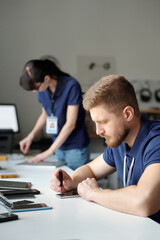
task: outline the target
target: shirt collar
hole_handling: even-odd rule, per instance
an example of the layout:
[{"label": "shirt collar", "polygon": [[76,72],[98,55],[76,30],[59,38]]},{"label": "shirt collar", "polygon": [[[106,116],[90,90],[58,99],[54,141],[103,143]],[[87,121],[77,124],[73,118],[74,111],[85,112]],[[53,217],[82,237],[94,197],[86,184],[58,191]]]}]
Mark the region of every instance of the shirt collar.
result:
[{"label": "shirt collar", "polygon": [[139,131],[132,147],[130,150],[130,151],[127,152],[127,156],[128,155],[135,158],[138,152],[138,148],[139,149],[141,144],[142,144],[144,139],[145,139],[148,134],[147,128],[148,129],[147,125],[148,121],[142,117],[141,118],[141,125]]},{"label": "shirt collar", "polygon": [[[64,75],[63,78],[60,76],[57,82],[56,88],[55,91],[52,96],[53,98],[57,96],[60,96],[63,91],[63,84],[64,80],[63,82],[64,78]],[[47,89],[50,94],[49,88]]]}]

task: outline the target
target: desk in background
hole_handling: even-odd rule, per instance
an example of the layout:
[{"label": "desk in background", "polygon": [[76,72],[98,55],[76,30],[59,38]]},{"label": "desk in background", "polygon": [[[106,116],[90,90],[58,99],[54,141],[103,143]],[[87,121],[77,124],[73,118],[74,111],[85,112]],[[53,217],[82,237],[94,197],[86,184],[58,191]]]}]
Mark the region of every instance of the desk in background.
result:
[{"label": "desk in background", "polygon": [[[149,239],[159,240],[160,232],[160,225],[148,218],[144,218],[118,212],[105,208],[93,202],[88,202],[80,197],[71,199],[60,199],[56,197],[55,192],[50,189],[50,181],[52,173],[56,170],[51,166],[32,166],[16,165],[16,163],[24,161],[24,159],[20,159],[18,160],[13,159],[1,162],[0,161],[0,166],[5,166],[15,168],[20,177],[15,179],[21,181],[29,181],[33,183],[32,187],[41,191],[41,195],[36,195],[35,202],[43,202],[53,207],[53,210],[47,210],[31,212],[24,212],[18,213],[19,220],[10,222],[0,223],[0,240],[26,240],[30,239],[47,240],[118,240],[124,239],[135,240],[151,240]],[[61,167],[71,175],[72,170],[65,166]],[[0,205],[0,213],[7,211]]]},{"label": "desk in background", "polygon": [[160,109],[149,109],[147,110],[141,110],[141,114],[145,116],[144,117],[148,118],[149,119],[160,120]]}]

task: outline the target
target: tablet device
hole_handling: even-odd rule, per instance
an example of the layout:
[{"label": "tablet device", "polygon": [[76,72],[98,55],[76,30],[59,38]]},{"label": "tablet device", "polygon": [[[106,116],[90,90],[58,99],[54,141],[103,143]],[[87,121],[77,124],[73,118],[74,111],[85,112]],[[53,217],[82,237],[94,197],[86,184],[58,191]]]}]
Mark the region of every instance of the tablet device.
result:
[{"label": "tablet device", "polygon": [[54,161],[50,162],[52,161],[47,161],[35,162],[31,162],[31,163],[27,161],[24,162],[16,164],[18,165],[22,165],[31,166],[53,166],[57,167],[57,168],[62,166],[65,165],[65,162],[58,162]]},{"label": "tablet device", "polygon": [[75,189],[62,193],[56,194],[57,197],[62,199],[67,198],[69,198],[80,197],[80,196],[77,191],[77,189]]}]

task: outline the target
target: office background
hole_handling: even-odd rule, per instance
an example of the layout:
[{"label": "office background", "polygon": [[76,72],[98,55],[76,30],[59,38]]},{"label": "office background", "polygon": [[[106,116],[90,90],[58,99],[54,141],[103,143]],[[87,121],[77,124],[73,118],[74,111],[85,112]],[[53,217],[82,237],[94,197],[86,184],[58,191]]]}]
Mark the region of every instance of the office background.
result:
[{"label": "office background", "polygon": [[116,73],[124,75],[129,79],[149,80],[156,81],[160,80],[160,1],[158,0],[60,0],[0,0],[0,49],[1,53],[0,68],[1,79],[0,98],[0,103],[15,103],[17,107],[20,123],[21,133],[15,136],[17,141],[24,137],[32,128],[41,111],[41,107],[37,101],[36,93],[24,91],[19,85],[19,78],[22,72],[23,67],[26,61],[48,55],[54,56],[59,62],[62,69],[78,79],[81,84],[78,74],[78,62],[77,60],[79,56],[102,57],[113,57],[115,61],[115,65]]}]

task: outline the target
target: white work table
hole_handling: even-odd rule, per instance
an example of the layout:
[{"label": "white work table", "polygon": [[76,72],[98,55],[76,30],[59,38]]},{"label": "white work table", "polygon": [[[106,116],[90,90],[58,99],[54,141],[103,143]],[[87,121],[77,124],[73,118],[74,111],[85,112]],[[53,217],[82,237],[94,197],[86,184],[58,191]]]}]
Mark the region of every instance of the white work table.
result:
[{"label": "white work table", "polygon": [[[42,193],[39,195],[35,195],[35,198],[30,199],[36,202],[46,203],[54,208],[50,210],[46,210],[16,213],[20,219],[8,222],[0,223],[0,240],[27,240],[31,239],[38,240],[104,240],[108,239],[115,240],[125,239],[134,240],[152,240],[150,239],[159,240],[160,238],[160,225],[148,218],[137,217],[127,214],[117,212],[103,207],[93,202],[88,202],[80,197],[67,199],[60,199],[56,197],[56,193],[50,189],[50,181],[52,173],[56,170],[51,166],[32,166],[16,165],[17,162],[21,162],[23,160],[11,160],[1,161],[0,166],[6,166],[15,168],[20,177],[13,180],[18,181],[25,181],[32,182],[32,188],[37,188]],[[70,174],[72,172],[67,166],[60,167],[65,170]],[[0,205],[0,214],[7,211]]]}]

